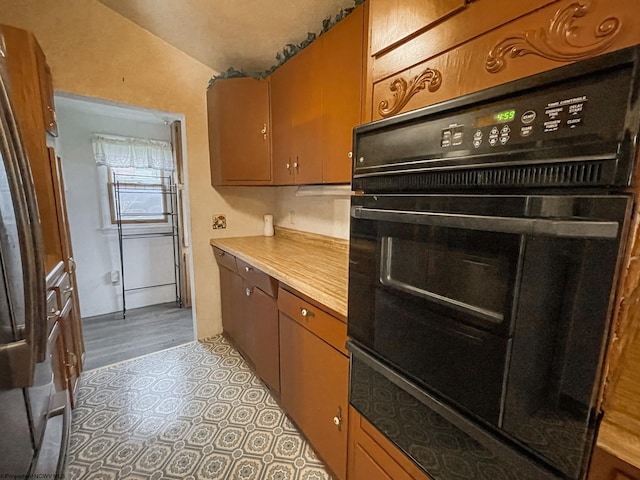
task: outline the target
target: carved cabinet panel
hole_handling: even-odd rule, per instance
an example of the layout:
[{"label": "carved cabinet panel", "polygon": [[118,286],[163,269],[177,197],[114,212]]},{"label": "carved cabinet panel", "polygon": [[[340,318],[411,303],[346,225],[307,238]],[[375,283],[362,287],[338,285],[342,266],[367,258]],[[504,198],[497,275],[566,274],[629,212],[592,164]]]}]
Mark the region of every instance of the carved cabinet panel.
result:
[{"label": "carved cabinet panel", "polygon": [[[640,42],[640,30],[634,27],[633,5],[623,0],[615,0],[608,2],[590,2],[586,0],[572,0],[552,3],[531,13],[504,24],[452,49],[384,78],[373,80],[375,72],[369,74],[372,79],[370,113],[370,119],[379,119],[439,102],[618,49]],[[452,24],[459,18],[492,2],[474,2],[462,13],[451,19]]]}]

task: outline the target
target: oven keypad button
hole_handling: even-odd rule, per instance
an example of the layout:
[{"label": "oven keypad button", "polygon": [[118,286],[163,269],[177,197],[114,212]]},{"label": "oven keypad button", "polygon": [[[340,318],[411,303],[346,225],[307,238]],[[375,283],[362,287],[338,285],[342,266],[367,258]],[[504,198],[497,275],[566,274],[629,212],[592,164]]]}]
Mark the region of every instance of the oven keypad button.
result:
[{"label": "oven keypad button", "polygon": [[530,135],[533,131],[533,126],[531,125],[521,126],[520,134],[522,137],[526,137]]},{"label": "oven keypad button", "polygon": [[528,110],[522,114],[521,119],[522,123],[526,125],[531,123],[535,120],[536,116],[536,112],[532,110]]}]

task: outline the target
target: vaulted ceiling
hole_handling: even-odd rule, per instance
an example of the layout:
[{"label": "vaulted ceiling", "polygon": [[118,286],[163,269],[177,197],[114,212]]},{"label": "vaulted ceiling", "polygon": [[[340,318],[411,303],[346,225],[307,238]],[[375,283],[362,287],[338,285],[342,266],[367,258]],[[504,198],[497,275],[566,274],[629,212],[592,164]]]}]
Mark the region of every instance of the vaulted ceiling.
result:
[{"label": "vaulted ceiling", "polygon": [[224,71],[231,67],[251,73],[265,70],[276,63],[275,55],[288,43],[298,44],[307,37],[307,32],[320,32],[323,19],[335,16],[341,9],[355,5],[353,0],[132,0],[98,0],[103,4],[218,72]]}]

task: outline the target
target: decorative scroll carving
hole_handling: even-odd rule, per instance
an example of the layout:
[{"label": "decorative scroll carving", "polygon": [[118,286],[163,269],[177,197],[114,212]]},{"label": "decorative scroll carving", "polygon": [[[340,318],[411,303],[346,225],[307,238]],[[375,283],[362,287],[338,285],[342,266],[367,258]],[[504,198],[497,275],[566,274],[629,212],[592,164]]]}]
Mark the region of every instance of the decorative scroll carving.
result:
[{"label": "decorative scroll carving", "polygon": [[621,21],[613,16],[605,19],[596,26],[594,33],[594,41],[585,45],[576,44],[575,40],[579,31],[582,27],[575,25],[576,20],[588,14],[592,2],[575,2],[557,11],[547,29],[543,28],[528,30],[522,34],[514,35],[506,38],[499,43],[489,52],[485,66],[486,70],[491,73],[498,73],[506,67],[506,57],[515,58],[530,54],[536,55],[559,62],[568,62],[580,60],[600,53],[610,46],[620,31]]},{"label": "decorative scroll carving", "polygon": [[393,100],[390,102],[386,100],[381,101],[378,107],[379,114],[383,117],[387,117],[400,112],[413,96],[426,88],[431,92],[437,91],[440,87],[442,83],[442,75],[440,71],[436,69],[426,68],[425,70],[408,82],[403,78],[399,78],[392,81],[390,85],[390,90],[393,94]]}]

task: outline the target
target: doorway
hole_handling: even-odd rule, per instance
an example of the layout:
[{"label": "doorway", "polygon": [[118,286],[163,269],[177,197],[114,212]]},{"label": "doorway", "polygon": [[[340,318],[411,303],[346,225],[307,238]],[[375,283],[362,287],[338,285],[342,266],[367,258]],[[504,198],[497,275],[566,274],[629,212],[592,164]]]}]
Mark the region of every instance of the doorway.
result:
[{"label": "doorway", "polygon": [[[55,99],[60,134],[57,140],[57,149],[61,152],[71,238],[77,265],[78,291],[86,348],[85,369],[97,368],[192,341],[196,338],[194,313],[190,307],[190,261],[187,195],[185,191],[186,169],[183,155],[181,115],[110,103],[95,99],[56,93]],[[173,160],[171,167],[160,171],[148,170],[172,181],[171,200],[176,202],[170,212],[163,208],[163,214],[155,218],[145,218],[145,213],[131,217],[140,221],[118,223],[118,216],[114,214],[114,175],[111,168],[95,154],[95,140],[98,136],[116,141],[146,142],[170,149]],[[151,205],[167,203],[149,199]],[[135,198],[142,206],[145,198]]]}]

